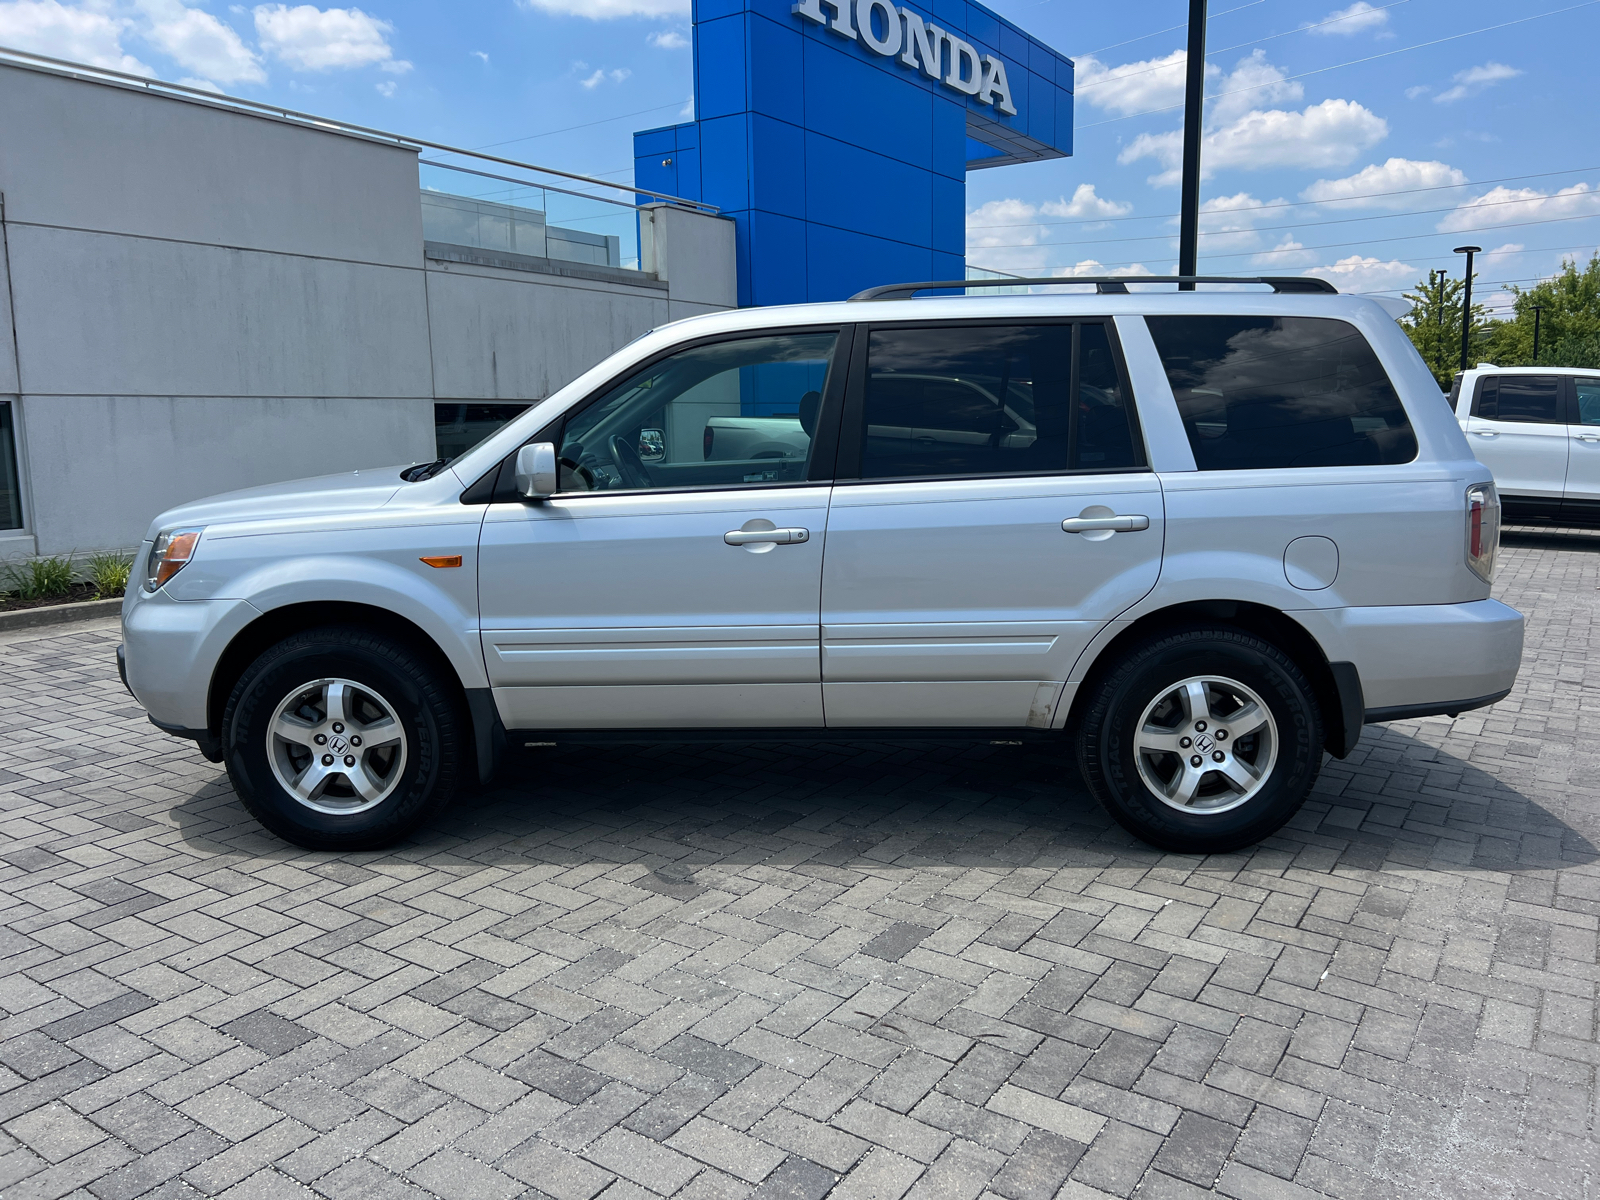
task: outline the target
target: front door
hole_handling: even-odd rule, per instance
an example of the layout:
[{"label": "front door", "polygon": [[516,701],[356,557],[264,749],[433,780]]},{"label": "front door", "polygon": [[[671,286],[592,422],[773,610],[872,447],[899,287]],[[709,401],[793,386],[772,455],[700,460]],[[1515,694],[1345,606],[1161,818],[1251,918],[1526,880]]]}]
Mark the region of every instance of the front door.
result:
[{"label": "front door", "polygon": [[1159,572],[1164,524],[1161,489],[1143,462],[1108,321],[873,327],[846,406],[838,483],[831,502],[822,596],[824,706],[829,727],[960,726],[1050,726],[1070,668],[1096,631],[1151,589]]},{"label": "front door", "polygon": [[[496,502],[486,516],[479,558],[483,653],[502,718],[511,729],[698,728],[808,727],[821,725],[818,613],[829,487],[812,468],[812,439],[839,335],[832,329],[723,340],[688,348],[648,365],[539,436],[558,443],[564,491],[542,503]],[[763,437],[721,440],[737,454],[723,458],[712,446],[718,425]]]},{"label": "front door", "polygon": [[1590,521],[1600,518],[1600,376],[1573,376],[1568,381],[1573,390],[1570,400],[1568,433],[1569,456],[1563,507],[1563,514],[1569,518]]},{"label": "front door", "polygon": [[1475,456],[1493,473],[1498,490],[1531,515],[1556,515],[1560,504],[1549,504],[1563,494],[1569,457],[1569,433],[1561,411],[1561,381],[1558,376],[1489,375],[1480,379],[1465,432]]}]

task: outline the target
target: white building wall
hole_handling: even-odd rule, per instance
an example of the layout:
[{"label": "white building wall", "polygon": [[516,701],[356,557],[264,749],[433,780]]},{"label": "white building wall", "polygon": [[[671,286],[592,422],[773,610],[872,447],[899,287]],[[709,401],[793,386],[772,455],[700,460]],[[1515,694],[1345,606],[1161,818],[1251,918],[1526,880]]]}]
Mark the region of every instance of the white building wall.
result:
[{"label": "white building wall", "polygon": [[670,232],[682,260],[728,265],[684,274],[683,300],[672,283],[639,273],[526,260],[502,266],[425,257],[415,151],[129,87],[0,64],[0,192],[8,259],[0,262],[0,398],[19,397],[28,540],[0,531],[0,557],[130,547],[163,508],[220,491],[309,475],[427,460],[434,456],[434,400],[534,401],[543,398],[634,337],[677,316],[735,303],[732,222],[686,213]]}]

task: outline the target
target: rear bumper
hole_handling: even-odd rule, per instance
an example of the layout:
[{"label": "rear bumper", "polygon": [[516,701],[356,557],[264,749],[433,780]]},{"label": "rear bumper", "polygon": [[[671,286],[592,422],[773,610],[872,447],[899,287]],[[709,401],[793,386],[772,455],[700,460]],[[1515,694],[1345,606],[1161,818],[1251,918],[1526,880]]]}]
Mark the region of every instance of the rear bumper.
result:
[{"label": "rear bumper", "polygon": [[1459,604],[1350,608],[1292,613],[1316,637],[1330,661],[1352,663],[1359,675],[1365,723],[1426,715],[1458,713],[1493,703],[1508,694],[1520,669],[1524,622],[1520,613],[1493,599]]}]

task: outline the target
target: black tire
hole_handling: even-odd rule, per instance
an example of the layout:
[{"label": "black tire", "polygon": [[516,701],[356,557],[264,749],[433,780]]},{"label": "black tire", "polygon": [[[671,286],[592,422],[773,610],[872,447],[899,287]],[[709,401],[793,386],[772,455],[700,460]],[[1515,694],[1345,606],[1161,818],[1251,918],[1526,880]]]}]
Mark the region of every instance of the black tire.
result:
[{"label": "black tire", "polygon": [[[323,627],[295,634],[262,653],[241,676],[227,701],[222,726],[224,761],[235,791],[259,823],[289,842],[314,850],[363,850],[387,847],[404,838],[452,798],[463,771],[465,719],[452,682],[428,661],[398,641],[352,627]],[[283,739],[268,743],[280,707],[299,695],[306,704],[283,715],[312,722],[305,727],[328,739],[334,726],[317,723],[318,702],[327,707],[328,680],[337,681],[352,710],[349,730],[391,729],[388,725],[358,723],[375,713],[393,720],[402,738],[382,751],[324,744],[315,751],[357,749],[351,758],[335,759],[325,791],[303,802],[282,782],[311,751]],[[332,776],[354,758],[362,779],[382,797],[375,802],[356,794],[350,772]],[[351,811],[323,811],[311,804],[334,808],[348,807]]]},{"label": "black tire", "polygon": [[[1310,683],[1295,663],[1273,644],[1238,630],[1227,628],[1193,628],[1163,635],[1135,648],[1089,684],[1091,689],[1078,731],[1079,764],[1090,791],[1116,821],[1135,836],[1165,851],[1192,854],[1224,853],[1254,844],[1283,826],[1303,805],[1320,771],[1324,743],[1321,715]],[[1263,701],[1274,722],[1256,737],[1273,736],[1276,756],[1247,800],[1229,794],[1220,774],[1204,775],[1216,805],[1237,804],[1220,812],[1177,808],[1154,791],[1145,776],[1176,778],[1185,762],[1175,755],[1146,757],[1143,775],[1134,740],[1148,705],[1158,704],[1182,682],[1197,677],[1215,677],[1240,683]],[[1265,760],[1260,741],[1247,737],[1230,749]],[[1171,701],[1165,712],[1173,713],[1174,731],[1194,733]],[[1219,743],[1200,756],[1200,770],[1211,772],[1210,752],[1221,752],[1227,743]]]}]

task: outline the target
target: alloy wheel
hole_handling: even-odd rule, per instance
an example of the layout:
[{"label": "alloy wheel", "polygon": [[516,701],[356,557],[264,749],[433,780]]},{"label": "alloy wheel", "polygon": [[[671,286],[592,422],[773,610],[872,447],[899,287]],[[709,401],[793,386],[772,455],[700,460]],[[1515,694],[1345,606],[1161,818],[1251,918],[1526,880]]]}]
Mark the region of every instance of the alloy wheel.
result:
[{"label": "alloy wheel", "polygon": [[398,787],[407,760],[407,739],[395,707],[370,687],[347,679],[327,678],[305,683],[286,696],[273,713],[266,735],[268,760],[279,784],[299,803],[318,812],[337,815],[357,814],[384,802]]},{"label": "alloy wheel", "polygon": [[1267,783],[1277,760],[1279,741],[1276,724],[1267,705],[1257,693],[1238,681],[1218,676],[1194,676],[1163,690],[1143,711],[1134,734],[1135,759],[1142,781],[1162,802],[1172,808],[1191,813],[1221,813],[1238,807],[1255,797]]}]

